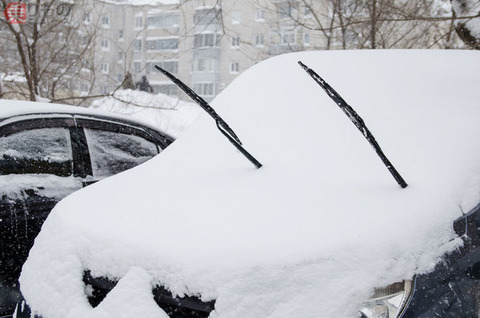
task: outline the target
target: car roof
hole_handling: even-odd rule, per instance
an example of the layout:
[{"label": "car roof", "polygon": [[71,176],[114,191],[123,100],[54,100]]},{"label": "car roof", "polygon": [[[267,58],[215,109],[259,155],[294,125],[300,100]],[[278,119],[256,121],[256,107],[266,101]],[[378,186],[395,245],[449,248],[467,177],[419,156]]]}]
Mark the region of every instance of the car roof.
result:
[{"label": "car roof", "polygon": [[147,123],[141,121],[137,119],[125,115],[113,113],[96,109],[92,109],[84,107],[42,102],[0,99],[0,123],[6,119],[18,116],[33,115],[50,115],[54,114],[81,115],[94,117],[98,119],[113,120],[119,121],[125,123],[147,127],[155,131],[160,132],[160,130]]},{"label": "car roof", "polygon": [[21,100],[16,100],[0,99],[0,118],[6,118],[14,116],[36,113],[40,114],[53,113],[80,114],[98,114],[98,113],[87,108],[74,106],[50,103],[40,102],[25,101]]},{"label": "car roof", "polygon": [[[211,103],[239,137],[246,149],[264,165],[257,170],[221,135],[210,116],[203,116],[161,155],[132,170],[105,180],[70,196],[56,207],[45,224],[23,269],[21,286],[28,301],[55,316],[54,305],[88,311],[77,295],[82,295],[79,284],[67,286],[55,277],[88,269],[94,274],[125,279],[123,287],[138,281],[162,284],[175,294],[200,294],[204,300],[217,298],[216,317],[311,317],[321,312],[324,317],[355,317],[355,305],[372,295],[374,287],[384,286],[431,269],[444,253],[457,247],[451,222],[477,205],[480,198],[480,133],[479,81],[480,61],[477,51],[378,51],[303,52],[279,56],[260,63],[243,73]],[[405,189],[400,188],[352,122],[298,64],[299,60],[314,69],[361,115],[388,157],[409,184]],[[63,292],[43,296],[35,292],[42,284]]]}]

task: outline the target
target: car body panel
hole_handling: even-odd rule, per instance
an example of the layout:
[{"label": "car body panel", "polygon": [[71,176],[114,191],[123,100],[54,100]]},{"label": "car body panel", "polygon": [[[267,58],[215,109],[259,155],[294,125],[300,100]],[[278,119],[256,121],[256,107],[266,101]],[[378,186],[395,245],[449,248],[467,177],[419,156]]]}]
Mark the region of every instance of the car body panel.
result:
[{"label": "car body panel", "polygon": [[[33,243],[49,213],[60,200],[72,193],[88,185],[107,177],[133,167],[156,155],[173,141],[171,137],[153,128],[122,116],[61,105],[0,100],[0,190],[0,231],[2,235],[0,246],[1,259],[0,270],[0,315],[13,312],[14,306],[21,298],[17,281],[23,264]],[[88,143],[82,123],[89,123],[100,131],[109,129],[114,134],[124,129],[123,138],[127,138],[129,133],[137,132],[153,144],[154,150],[141,160],[129,161],[127,165],[121,164],[118,158],[111,159],[109,164],[116,164],[116,169],[109,169],[106,174],[99,177],[94,176],[90,157],[91,149],[94,145]],[[128,148],[125,154],[136,149]],[[124,146],[129,141],[124,139]]]},{"label": "car body panel", "polygon": [[[22,272],[22,291],[32,307],[47,318],[64,316],[95,317],[101,312],[108,316],[122,315],[122,309],[139,315],[158,312],[158,305],[151,303],[120,302],[116,296],[131,293],[133,286],[150,298],[152,286],[161,285],[176,295],[198,295],[204,301],[215,301],[214,317],[357,317],[358,306],[373,294],[374,289],[417,276],[430,272],[446,253],[451,253],[463,244],[452,227],[453,222],[478,204],[480,189],[478,169],[480,137],[478,97],[478,73],[480,66],[477,52],[433,51],[354,51],[350,52],[302,52],[269,59],[246,71],[212,102],[212,106],[236,133],[247,150],[264,165],[256,170],[220,133],[211,118],[203,116],[163,154],[139,167],[77,192],[56,206],[45,224]],[[362,117],[390,159],[410,186],[401,190],[353,124],[298,65],[299,59],[324,77]],[[86,302],[82,280],[85,269],[97,277],[117,278],[118,283],[108,296],[94,309]],[[39,286],[60,291],[46,297],[35,290]],[[54,251],[48,249],[51,244],[59,247]]]}]

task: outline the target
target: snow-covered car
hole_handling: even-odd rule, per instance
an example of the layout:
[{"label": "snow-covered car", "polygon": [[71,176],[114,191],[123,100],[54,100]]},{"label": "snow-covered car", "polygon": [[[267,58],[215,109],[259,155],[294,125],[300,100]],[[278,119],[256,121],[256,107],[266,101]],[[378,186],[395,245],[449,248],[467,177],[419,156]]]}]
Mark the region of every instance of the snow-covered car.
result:
[{"label": "snow-covered car", "polygon": [[[76,192],[58,204],[47,219],[22,270],[21,290],[33,313],[45,318],[102,317],[175,317],[246,318],[289,317],[474,317],[479,313],[479,288],[480,241],[478,228],[480,193],[480,54],[472,51],[380,51],[342,51],[302,52],[279,56],[257,64],[243,73],[214,99],[211,105],[233,130],[247,151],[264,166],[258,169],[219,132],[212,118],[204,114],[162,154],[140,166]],[[388,158],[409,186],[403,188],[395,181],[365,139],[367,130],[360,132],[343,112],[297,62],[302,62],[324,78],[359,114]]]},{"label": "snow-covered car", "polygon": [[7,100],[0,100],[0,230],[1,236],[0,251],[1,255],[0,274],[0,316],[13,313],[16,303],[20,300],[18,281],[21,269],[35,238],[48,214],[57,202],[69,194],[94,182],[138,165],[158,154],[173,141],[171,137],[156,129],[122,116],[70,106]]}]

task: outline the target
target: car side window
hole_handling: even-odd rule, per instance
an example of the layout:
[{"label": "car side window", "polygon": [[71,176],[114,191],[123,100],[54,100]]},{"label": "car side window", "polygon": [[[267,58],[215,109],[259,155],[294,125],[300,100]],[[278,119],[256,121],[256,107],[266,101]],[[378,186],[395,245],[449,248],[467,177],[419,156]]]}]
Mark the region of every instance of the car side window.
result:
[{"label": "car side window", "polygon": [[118,173],[134,167],[146,161],[159,153],[158,147],[155,143],[135,134],[129,134],[117,131],[102,130],[98,129],[84,128],[85,133],[89,149],[93,173],[93,177],[98,178],[104,178]]},{"label": "car side window", "polygon": [[68,128],[60,127],[54,128],[38,128],[19,131],[0,137],[0,175],[17,174],[51,174],[61,176],[68,176],[72,175],[73,157],[70,136]]}]

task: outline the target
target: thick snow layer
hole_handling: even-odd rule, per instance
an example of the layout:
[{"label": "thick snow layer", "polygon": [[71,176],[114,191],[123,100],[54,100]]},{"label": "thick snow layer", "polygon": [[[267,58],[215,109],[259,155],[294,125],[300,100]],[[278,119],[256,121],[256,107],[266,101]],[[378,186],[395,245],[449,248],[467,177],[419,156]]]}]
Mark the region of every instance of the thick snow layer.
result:
[{"label": "thick snow layer", "polygon": [[99,110],[94,110],[87,108],[60,104],[41,102],[39,101],[35,102],[20,100],[0,99],[0,120],[10,117],[22,115],[41,114],[47,114],[51,113],[60,114],[76,114],[104,116],[114,117],[124,119],[129,119],[128,117],[112,113]]},{"label": "thick snow layer", "polygon": [[[223,137],[210,117],[203,115],[173,144],[158,156],[142,165],[76,192],[58,204],[43,226],[22,272],[20,288],[33,309],[46,317],[157,317],[159,310],[147,296],[152,285],[161,284],[177,295],[200,295],[206,300],[216,299],[215,309],[209,317],[357,317],[358,304],[369,298],[374,289],[431,270],[444,253],[459,246],[452,229],[452,222],[480,201],[480,129],[479,52],[464,51],[330,51],[296,53],[273,58],[258,64],[246,71],[217,97],[212,104],[235,131],[246,147],[264,166],[258,171]],[[405,190],[399,187],[364,138],[338,107],[298,65],[299,59],[323,76],[361,115],[389,158],[410,185]],[[106,275],[120,279],[120,283],[98,308],[92,309],[86,299],[82,275],[86,268],[95,276]],[[139,296],[129,298],[134,288]]]},{"label": "thick snow layer", "polygon": [[198,105],[161,94],[150,94],[145,92],[130,90],[120,90],[115,92],[114,97],[106,97],[96,100],[92,103],[91,108],[99,109],[113,113],[117,113],[138,119],[151,125],[173,136],[177,136],[187,128],[195,119],[198,115],[201,109]]}]

